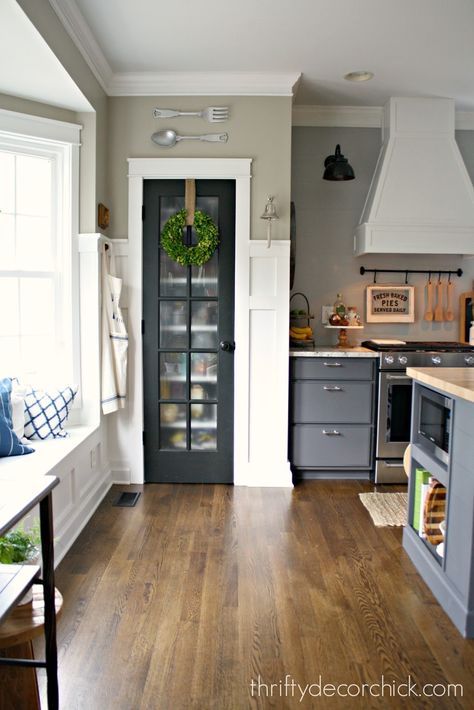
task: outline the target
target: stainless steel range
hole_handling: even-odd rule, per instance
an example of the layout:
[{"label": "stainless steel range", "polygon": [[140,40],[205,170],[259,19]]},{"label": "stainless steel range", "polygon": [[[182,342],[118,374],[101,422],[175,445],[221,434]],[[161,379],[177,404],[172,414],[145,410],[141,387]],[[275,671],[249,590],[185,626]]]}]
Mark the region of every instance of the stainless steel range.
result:
[{"label": "stainless steel range", "polygon": [[376,339],[363,342],[364,347],[380,353],[379,361],[378,402],[375,479],[375,483],[407,483],[406,475],[404,471],[402,458],[410,439],[412,382],[405,372],[407,367],[474,367],[474,347],[467,344],[447,341],[433,342],[407,341]]}]

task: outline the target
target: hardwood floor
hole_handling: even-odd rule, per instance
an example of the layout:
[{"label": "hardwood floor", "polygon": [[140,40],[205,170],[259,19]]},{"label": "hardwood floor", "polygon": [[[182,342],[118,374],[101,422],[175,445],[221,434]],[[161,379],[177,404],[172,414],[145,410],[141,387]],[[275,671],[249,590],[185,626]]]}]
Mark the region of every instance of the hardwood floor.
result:
[{"label": "hardwood floor", "polygon": [[[306,481],[293,489],[253,489],[206,485],[150,485],[132,488],[143,492],[135,509],[110,506],[118,491],[113,489],[59,567],[56,582],[64,597],[64,607],[58,630],[61,707],[65,710],[157,710],[279,708],[474,708],[474,642],[464,640],[435,601],[401,547],[401,528],[375,528],[358,498],[358,492],[373,489],[369,483]],[[383,674],[386,684],[384,697],[343,697],[308,697],[318,691],[314,685],[301,702],[299,688],[284,688],[279,682],[338,684],[380,683]],[[409,676],[417,685],[462,683],[464,697],[389,698],[388,692],[393,683],[407,683]],[[250,682],[260,682],[275,685],[272,698],[263,686],[251,692]],[[353,685],[349,690],[352,694],[363,692]]]}]

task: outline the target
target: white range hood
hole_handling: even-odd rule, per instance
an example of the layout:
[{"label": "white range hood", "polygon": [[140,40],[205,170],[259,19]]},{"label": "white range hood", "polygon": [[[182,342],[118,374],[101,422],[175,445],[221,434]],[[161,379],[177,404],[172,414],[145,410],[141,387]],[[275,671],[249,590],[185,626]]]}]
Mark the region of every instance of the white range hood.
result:
[{"label": "white range hood", "polygon": [[381,150],[359,225],[354,236],[354,251],[356,255],[376,253],[474,254],[474,189],[454,137],[454,103],[452,99],[404,98],[391,98],[384,108]]}]

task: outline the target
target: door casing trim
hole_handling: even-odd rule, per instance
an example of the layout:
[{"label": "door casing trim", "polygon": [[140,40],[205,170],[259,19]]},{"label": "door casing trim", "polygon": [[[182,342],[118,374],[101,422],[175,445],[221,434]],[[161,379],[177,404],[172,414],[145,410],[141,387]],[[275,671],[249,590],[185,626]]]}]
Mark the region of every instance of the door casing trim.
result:
[{"label": "door casing trim", "polygon": [[129,198],[128,232],[129,236],[128,261],[129,353],[129,405],[128,450],[134,454],[130,457],[131,483],[144,483],[144,465],[142,435],[144,425],[143,410],[143,373],[141,325],[142,315],[142,251],[143,229],[142,221],[143,181],[147,179],[235,179],[236,191],[235,202],[235,340],[237,344],[234,357],[234,484],[246,485],[246,472],[249,446],[249,334],[248,319],[250,215],[250,187],[252,158],[237,159],[147,158],[129,158],[128,162]]}]

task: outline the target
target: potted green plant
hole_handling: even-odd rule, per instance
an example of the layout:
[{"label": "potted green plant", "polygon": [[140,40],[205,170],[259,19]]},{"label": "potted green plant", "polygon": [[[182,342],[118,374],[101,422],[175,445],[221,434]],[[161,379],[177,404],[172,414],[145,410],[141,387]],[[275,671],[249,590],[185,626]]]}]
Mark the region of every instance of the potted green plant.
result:
[{"label": "potted green plant", "polygon": [[[0,537],[0,564],[38,564],[40,553],[41,539],[39,523],[35,522],[30,529],[26,530],[22,525],[8,532],[4,536]],[[24,604],[29,603],[32,599],[32,588],[19,600],[18,604]]]}]

